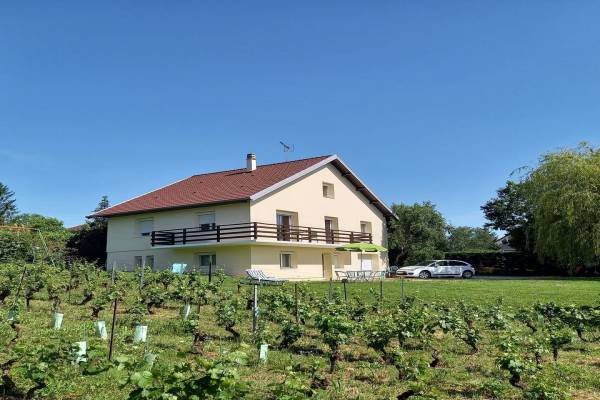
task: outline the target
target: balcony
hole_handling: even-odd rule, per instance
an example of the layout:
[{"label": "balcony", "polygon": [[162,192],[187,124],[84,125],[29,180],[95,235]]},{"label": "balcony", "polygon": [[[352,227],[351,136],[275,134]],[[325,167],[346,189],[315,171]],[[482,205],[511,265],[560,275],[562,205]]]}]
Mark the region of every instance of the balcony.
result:
[{"label": "balcony", "polygon": [[209,224],[198,227],[165,230],[158,230],[151,233],[151,246],[167,246],[208,243],[234,242],[240,240],[287,242],[334,244],[365,242],[372,243],[372,234],[368,233],[320,228],[253,222],[222,225]]}]

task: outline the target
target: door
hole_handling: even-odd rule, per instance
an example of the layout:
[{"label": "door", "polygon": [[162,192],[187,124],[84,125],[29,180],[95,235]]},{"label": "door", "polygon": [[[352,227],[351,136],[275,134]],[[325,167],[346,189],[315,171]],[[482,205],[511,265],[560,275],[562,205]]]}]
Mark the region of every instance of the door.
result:
[{"label": "door", "polygon": [[285,241],[290,241],[291,219],[291,215],[281,214],[277,214],[278,235],[278,240]]},{"label": "door", "polygon": [[450,260],[449,263],[449,273],[452,275],[458,276],[462,275],[463,269],[466,265],[463,262],[454,260]]},{"label": "door", "polygon": [[323,278],[327,280],[333,278],[333,268],[332,255],[329,253],[322,253]]},{"label": "door", "polygon": [[325,221],[325,229],[326,243],[334,243],[333,223],[333,220],[331,219],[326,218]]},{"label": "door", "polygon": [[439,261],[434,265],[436,265],[434,274],[439,276],[450,275],[450,267],[448,261]]},{"label": "door", "polygon": [[373,260],[371,255],[359,254],[360,257],[362,257],[361,268],[361,270],[366,271],[372,271],[373,261]]},{"label": "door", "polygon": [[209,213],[205,213],[199,214],[198,218],[199,222],[199,226],[201,231],[207,231],[216,229],[215,220],[215,215],[214,211]]}]

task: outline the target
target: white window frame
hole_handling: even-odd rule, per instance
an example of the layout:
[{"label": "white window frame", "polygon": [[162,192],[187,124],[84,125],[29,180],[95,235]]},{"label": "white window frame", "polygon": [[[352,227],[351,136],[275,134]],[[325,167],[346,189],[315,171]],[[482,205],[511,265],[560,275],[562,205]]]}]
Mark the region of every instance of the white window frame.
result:
[{"label": "white window frame", "polygon": [[[154,229],[154,219],[152,218],[142,218],[144,219],[140,219],[136,220],[136,236],[141,237],[145,237],[150,236],[152,232]],[[147,232],[142,232],[142,223],[146,223],[144,222],[149,222],[152,224],[152,228]]]},{"label": "white window frame", "polygon": [[[294,252],[285,251],[281,252],[279,257],[280,259],[280,269],[292,269],[296,268],[294,265]],[[284,256],[289,256],[289,267],[285,266],[284,267],[283,259],[284,261]]]}]

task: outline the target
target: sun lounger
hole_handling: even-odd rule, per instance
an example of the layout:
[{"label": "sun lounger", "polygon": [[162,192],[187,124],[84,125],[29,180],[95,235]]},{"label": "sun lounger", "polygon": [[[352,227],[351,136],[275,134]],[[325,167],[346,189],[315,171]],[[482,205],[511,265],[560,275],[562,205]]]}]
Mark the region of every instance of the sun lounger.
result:
[{"label": "sun lounger", "polygon": [[251,281],[257,282],[260,284],[282,284],[288,280],[280,278],[274,277],[270,277],[266,275],[263,271],[254,269],[248,269],[245,271]]}]

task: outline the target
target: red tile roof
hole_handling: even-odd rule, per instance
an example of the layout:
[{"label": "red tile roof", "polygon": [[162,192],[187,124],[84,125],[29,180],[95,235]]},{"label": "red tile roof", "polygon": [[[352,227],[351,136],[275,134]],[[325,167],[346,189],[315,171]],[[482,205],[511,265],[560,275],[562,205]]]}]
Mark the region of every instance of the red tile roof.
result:
[{"label": "red tile roof", "polygon": [[280,182],[324,160],[330,156],[316,157],[286,162],[259,166],[254,171],[248,172],[245,168],[219,172],[195,175],[172,184],[100,211],[91,216],[102,217],[167,209],[188,207],[219,203],[248,200],[251,196]]}]

